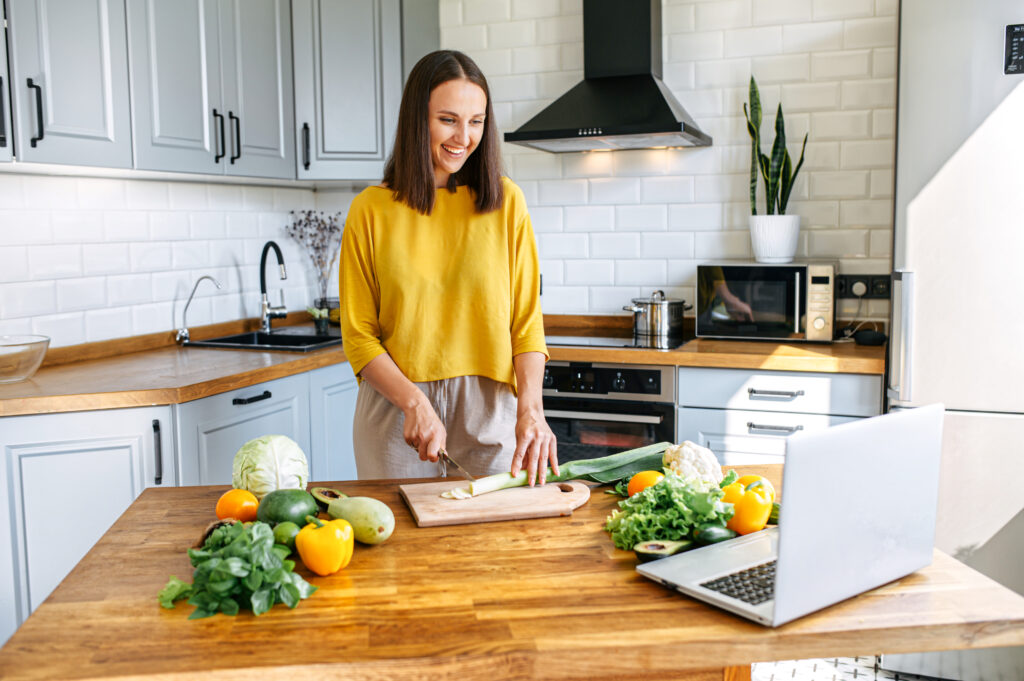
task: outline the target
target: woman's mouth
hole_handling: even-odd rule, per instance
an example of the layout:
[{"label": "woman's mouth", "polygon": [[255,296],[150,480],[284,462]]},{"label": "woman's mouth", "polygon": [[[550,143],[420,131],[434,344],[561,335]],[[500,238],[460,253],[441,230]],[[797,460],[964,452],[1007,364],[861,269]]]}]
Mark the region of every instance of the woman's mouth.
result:
[{"label": "woman's mouth", "polygon": [[445,144],[440,144],[441,148],[450,155],[455,158],[460,158],[464,157],[466,150],[465,148],[452,147]]}]

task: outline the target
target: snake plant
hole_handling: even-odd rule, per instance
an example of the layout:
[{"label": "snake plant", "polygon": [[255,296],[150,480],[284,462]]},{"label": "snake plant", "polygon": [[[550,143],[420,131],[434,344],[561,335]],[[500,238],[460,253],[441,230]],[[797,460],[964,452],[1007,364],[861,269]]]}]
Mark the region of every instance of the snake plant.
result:
[{"label": "snake plant", "polygon": [[762,110],[759,92],[755,79],[751,76],[749,88],[749,111],[746,102],[743,107],[747,123],[747,128],[752,140],[750,183],[751,215],[757,215],[756,194],[758,169],[764,179],[766,187],[766,214],[784,214],[795,179],[802,165],[808,136],[805,134],[799,160],[794,169],[786,144],[785,128],[781,102],[778,107],[775,122],[775,137],[770,158],[761,152],[760,133],[762,118]]}]

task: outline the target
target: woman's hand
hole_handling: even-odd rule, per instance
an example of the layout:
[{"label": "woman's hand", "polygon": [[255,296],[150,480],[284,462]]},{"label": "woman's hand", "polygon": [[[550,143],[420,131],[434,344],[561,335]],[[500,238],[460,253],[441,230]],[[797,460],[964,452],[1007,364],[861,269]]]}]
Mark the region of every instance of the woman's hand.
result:
[{"label": "woman's hand", "polygon": [[412,404],[403,409],[404,417],[403,436],[407,444],[418,451],[420,460],[434,462],[438,461],[439,451],[446,447],[446,430],[429,401],[421,392],[422,399],[418,399]]},{"label": "woman's hand", "polygon": [[536,481],[544,485],[548,464],[556,475],[559,475],[556,438],[544,417],[542,409],[521,409],[517,415],[516,434],[516,449],[512,460],[511,474],[514,476],[525,467],[527,474],[528,484],[532,487]]}]

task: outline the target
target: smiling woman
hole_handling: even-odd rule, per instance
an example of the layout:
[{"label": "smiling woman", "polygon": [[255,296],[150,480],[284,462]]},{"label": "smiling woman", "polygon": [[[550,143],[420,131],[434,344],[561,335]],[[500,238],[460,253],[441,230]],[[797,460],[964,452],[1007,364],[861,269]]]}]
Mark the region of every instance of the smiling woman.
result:
[{"label": "smiling woman", "polygon": [[387,163],[382,184],[363,191],[351,204],[344,232],[341,257],[341,323],[346,355],[360,380],[353,434],[359,478],[430,477],[437,475],[438,451],[451,450],[474,475],[526,471],[530,482],[544,481],[546,465],[557,471],[557,442],[542,413],[541,388],[546,351],[539,297],[539,265],[534,235],[522,191],[502,174],[499,141],[486,80],[473,60],[456,51],[439,51],[427,55],[412,69],[403,94],[393,152]]}]

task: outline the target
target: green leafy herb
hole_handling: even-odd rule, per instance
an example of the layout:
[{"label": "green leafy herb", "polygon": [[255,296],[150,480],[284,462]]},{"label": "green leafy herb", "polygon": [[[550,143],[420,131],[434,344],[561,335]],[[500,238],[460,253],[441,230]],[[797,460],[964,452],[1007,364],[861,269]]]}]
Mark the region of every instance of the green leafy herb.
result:
[{"label": "green leafy herb", "polygon": [[730,469],[725,475],[723,479],[719,484],[720,487],[724,489],[727,486],[737,481],[739,477],[738,473],[734,469]]},{"label": "green leafy herb", "polygon": [[620,508],[612,513],[606,521],[605,530],[610,533],[616,547],[622,549],[630,549],[641,541],[692,539],[693,530],[698,527],[719,526],[724,527],[733,514],[732,504],[721,502],[724,493],[717,483],[696,478],[683,478],[670,472],[661,481],[618,503]]},{"label": "green leafy herb", "polygon": [[188,553],[194,570],[191,586],[173,575],[159,594],[160,606],[173,609],[175,601],[185,598],[196,608],[188,619],[208,617],[219,612],[234,616],[241,609],[250,609],[258,616],[280,602],[295,608],[301,599],[309,597],[317,588],[294,572],[295,561],[285,560],[289,553],[287,547],[275,545],[272,530],[267,523],[255,522],[250,524],[237,523],[219,527],[213,531],[200,549],[189,549]]}]

